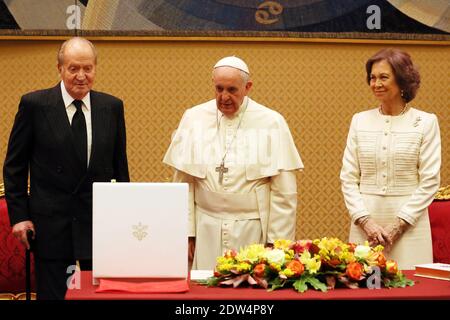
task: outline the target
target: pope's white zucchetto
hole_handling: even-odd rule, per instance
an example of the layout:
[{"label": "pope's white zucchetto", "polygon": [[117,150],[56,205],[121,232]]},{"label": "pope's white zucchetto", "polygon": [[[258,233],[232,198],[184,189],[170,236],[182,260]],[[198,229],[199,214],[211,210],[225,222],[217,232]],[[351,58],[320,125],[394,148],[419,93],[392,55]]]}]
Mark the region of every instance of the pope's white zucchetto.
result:
[{"label": "pope's white zucchetto", "polygon": [[232,67],[240,70],[248,74],[249,74],[249,70],[247,64],[241,59],[237,57],[233,56],[229,56],[221,59],[215,64],[214,69],[220,67]]}]

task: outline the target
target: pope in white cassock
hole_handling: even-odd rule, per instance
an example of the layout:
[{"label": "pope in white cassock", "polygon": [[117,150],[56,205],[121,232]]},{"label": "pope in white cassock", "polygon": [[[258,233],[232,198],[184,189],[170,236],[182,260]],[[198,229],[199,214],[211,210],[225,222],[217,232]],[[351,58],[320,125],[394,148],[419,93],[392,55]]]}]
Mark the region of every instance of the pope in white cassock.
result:
[{"label": "pope in white cassock", "polygon": [[247,96],[252,86],[249,70],[245,62],[235,56],[222,58],[213,68],[213,83],[215,90],[215,99],[188,109],[184,114],[163,161],[175,169],[174,182],[189,182],[190,203],[189,224],[189,258],[192,262],[192,269],[214,269],[217,257],[222,255],[226,249],[236,249],[254,243],[272,243],[277,239],[295,239],[297,197],[296,170],[303,169],[303,164],[295,145],[287,124],[282,115],[254,101]]}]

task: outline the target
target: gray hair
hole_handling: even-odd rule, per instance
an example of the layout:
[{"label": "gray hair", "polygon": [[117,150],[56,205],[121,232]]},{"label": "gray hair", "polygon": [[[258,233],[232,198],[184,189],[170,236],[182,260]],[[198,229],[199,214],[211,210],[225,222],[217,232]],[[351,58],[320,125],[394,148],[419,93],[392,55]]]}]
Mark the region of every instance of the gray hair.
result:
[{"label": "gray hair", "polygon": [[58,52],[57,58],[58,64],[58,65],[62,65],[64,62],[64,55],[66,47],[73,42],[81,42],[87,44],[91,47],[93,54],[94,54],[95,64],[97,64],[97,51],[95,47],[92,43],[92,42],[82,37],[73,37],[63,42]]}]

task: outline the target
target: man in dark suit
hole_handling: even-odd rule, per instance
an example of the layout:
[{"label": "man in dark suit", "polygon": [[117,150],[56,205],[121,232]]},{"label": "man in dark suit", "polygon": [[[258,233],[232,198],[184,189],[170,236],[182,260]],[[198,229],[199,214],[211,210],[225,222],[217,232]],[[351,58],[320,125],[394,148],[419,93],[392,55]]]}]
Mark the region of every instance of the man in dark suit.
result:
[{"label": "man in dark suit", "polygon": [[[27,231],[32,230],[35,237],[35,259],[38,299],[64,299],[69,278],[77,261],[82,270],[92,269],[92,182],[108,182],[114,179],[119,182],[129,182],[129,176],[126,149],[126,135],[123,102],[119,99],[107,94],[91,90],[95,78],[97,57],[96,50],[92,43],[83,38],[75,37],[63,43],[58,54],[58,68],[62,81],[52,88],[26,94],[21,99],[9,140],[8,148],[3,170],[7,203],[13,234],[28,248]],[[28,177],[30,182],[29,195],[27,191]]]}]

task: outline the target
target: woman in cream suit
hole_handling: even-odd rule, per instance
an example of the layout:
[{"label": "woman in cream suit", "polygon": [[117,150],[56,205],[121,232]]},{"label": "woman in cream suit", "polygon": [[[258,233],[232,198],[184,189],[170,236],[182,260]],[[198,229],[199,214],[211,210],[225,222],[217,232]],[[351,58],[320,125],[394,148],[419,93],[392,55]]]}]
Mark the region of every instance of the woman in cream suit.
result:
[{"label": "woman in cream suit", "polygon": [[441,159],[441,145],[438,121],[436,115],[419,110],[407,104],[415,97],[420,84],[420,76],[408,53],[395,49],[383,49],[370,58],[366,63],[367,81],[373,93],[380,103],[378,107],[355,114],[352,119],[343,158],[343,163],[340,175],[345,202],[351,218],[350,242],[361,243],[368,240],[371,245],[384,244],[386,257],[398,261],[400,270],[414,269],[414,264],[429,263],[433,262],[430,224],[427,209],[439,187]]}]

